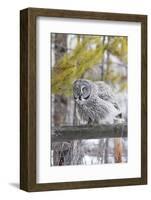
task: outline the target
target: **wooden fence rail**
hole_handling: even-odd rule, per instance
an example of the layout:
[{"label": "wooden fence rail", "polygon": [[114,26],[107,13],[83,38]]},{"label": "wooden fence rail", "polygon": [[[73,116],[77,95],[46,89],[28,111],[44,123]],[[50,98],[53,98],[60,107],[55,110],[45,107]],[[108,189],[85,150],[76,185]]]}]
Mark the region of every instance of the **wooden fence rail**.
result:
[{"label": "wooden fence rail", "polygon": [[52,142],[59,142],[76,140],[93,139],[110,138],[114,138],[127,137],[127,123],[119,123],[117,124],[105,124],[92,126],[88,125],[74,126],[68,126],[52,127],[52,133],[51,138]]}]

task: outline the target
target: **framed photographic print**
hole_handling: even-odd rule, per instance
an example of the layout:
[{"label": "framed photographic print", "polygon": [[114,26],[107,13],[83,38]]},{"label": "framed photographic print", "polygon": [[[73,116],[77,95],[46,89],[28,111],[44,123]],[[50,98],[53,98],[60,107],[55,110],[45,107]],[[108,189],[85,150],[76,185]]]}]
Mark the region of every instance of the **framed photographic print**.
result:
[{"label": "framed photographic print", "polygon": [[38,191],[102,187],[115,186],[138,185],[147,183],[147,15],[109,13],[81,11],[28,8],[20,11],[20,128],[20,188],[26,191]]}]

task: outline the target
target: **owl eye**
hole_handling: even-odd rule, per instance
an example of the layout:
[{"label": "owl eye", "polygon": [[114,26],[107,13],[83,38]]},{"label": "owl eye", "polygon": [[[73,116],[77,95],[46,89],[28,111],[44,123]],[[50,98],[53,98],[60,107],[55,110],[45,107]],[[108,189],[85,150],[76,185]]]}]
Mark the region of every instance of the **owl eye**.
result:
[{"label": "owl eye", "polygon": [[86,94],[88,90],[86,89],[88,88],[84,87],[82,89],[83,94]]},{"label": "owl eye", "polygon": [[89,98],[90,96],[90,91],[88,87],[85,86],[81,88],[82,92],[82,95],[85,100]]}]

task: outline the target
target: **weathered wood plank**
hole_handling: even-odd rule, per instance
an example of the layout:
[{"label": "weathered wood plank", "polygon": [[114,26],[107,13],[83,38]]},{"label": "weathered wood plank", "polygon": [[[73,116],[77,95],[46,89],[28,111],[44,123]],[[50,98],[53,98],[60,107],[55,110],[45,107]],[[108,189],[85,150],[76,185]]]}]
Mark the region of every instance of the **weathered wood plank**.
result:
[{"label": "weathered wood plank", "polygon": [[125,123],[120,123],[118,124],[105,124],[92,126],[88,125],[74,126],[66,126],[56,127],[52,127],[52,137],[51,135],[52,142],[60,142],[70,140],[68,141],[72,140],[91,139],[109,138],[126,137],[127,137],[127,124]]}]

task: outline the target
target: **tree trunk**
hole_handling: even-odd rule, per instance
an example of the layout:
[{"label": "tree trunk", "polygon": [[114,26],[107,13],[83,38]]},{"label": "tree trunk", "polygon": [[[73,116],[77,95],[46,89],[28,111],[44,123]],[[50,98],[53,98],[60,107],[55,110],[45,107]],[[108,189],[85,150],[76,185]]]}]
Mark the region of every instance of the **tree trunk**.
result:
[{"label": "tree trunk", "polygon": [[121,163],[122,161],[122,154],[123,150],[122,139],[120,138],[115,138],[114,141],[114,153],[115,163]]},{"label": "tree trunk", "polygon": [[[54,124],[55,126],[59,126],[59,125],[64,123],[65,121],[67,105],[67,98],[60,95],[55,95],[54,100]],[[55,53],[55,63],[59,61],[59,60],[64,54],[65,52],[66,54],[67,46],[67,35],[65,34],[55,34],[55,43],[54,47]]]},{"label": "tree trunk", "polygon": [[[53,104],[54,108],[54,113],[53,118],[54,126],[59,126],[63,124],[67,123],[66,118],[67,111],[68,105],[67,107],[68,102],[67,98],[61,95],[55,95],[54,98],[54,102]],[[70,150],[71,148],[68,149],[68,146],[70,146],[70,142],[66,142],[66,149],[64,149],[65,143],[63,142],[59,142],[57,145],[53,144],[52,143],[53,153],[53,164],[54,166],[63,165],[69,165],[71,162],[71,154]],[[67,34],[65,34],[55,33],[54,42],[55,59],[55,63],[57,63],[60,59],[66,53],[67,49]]]}]

